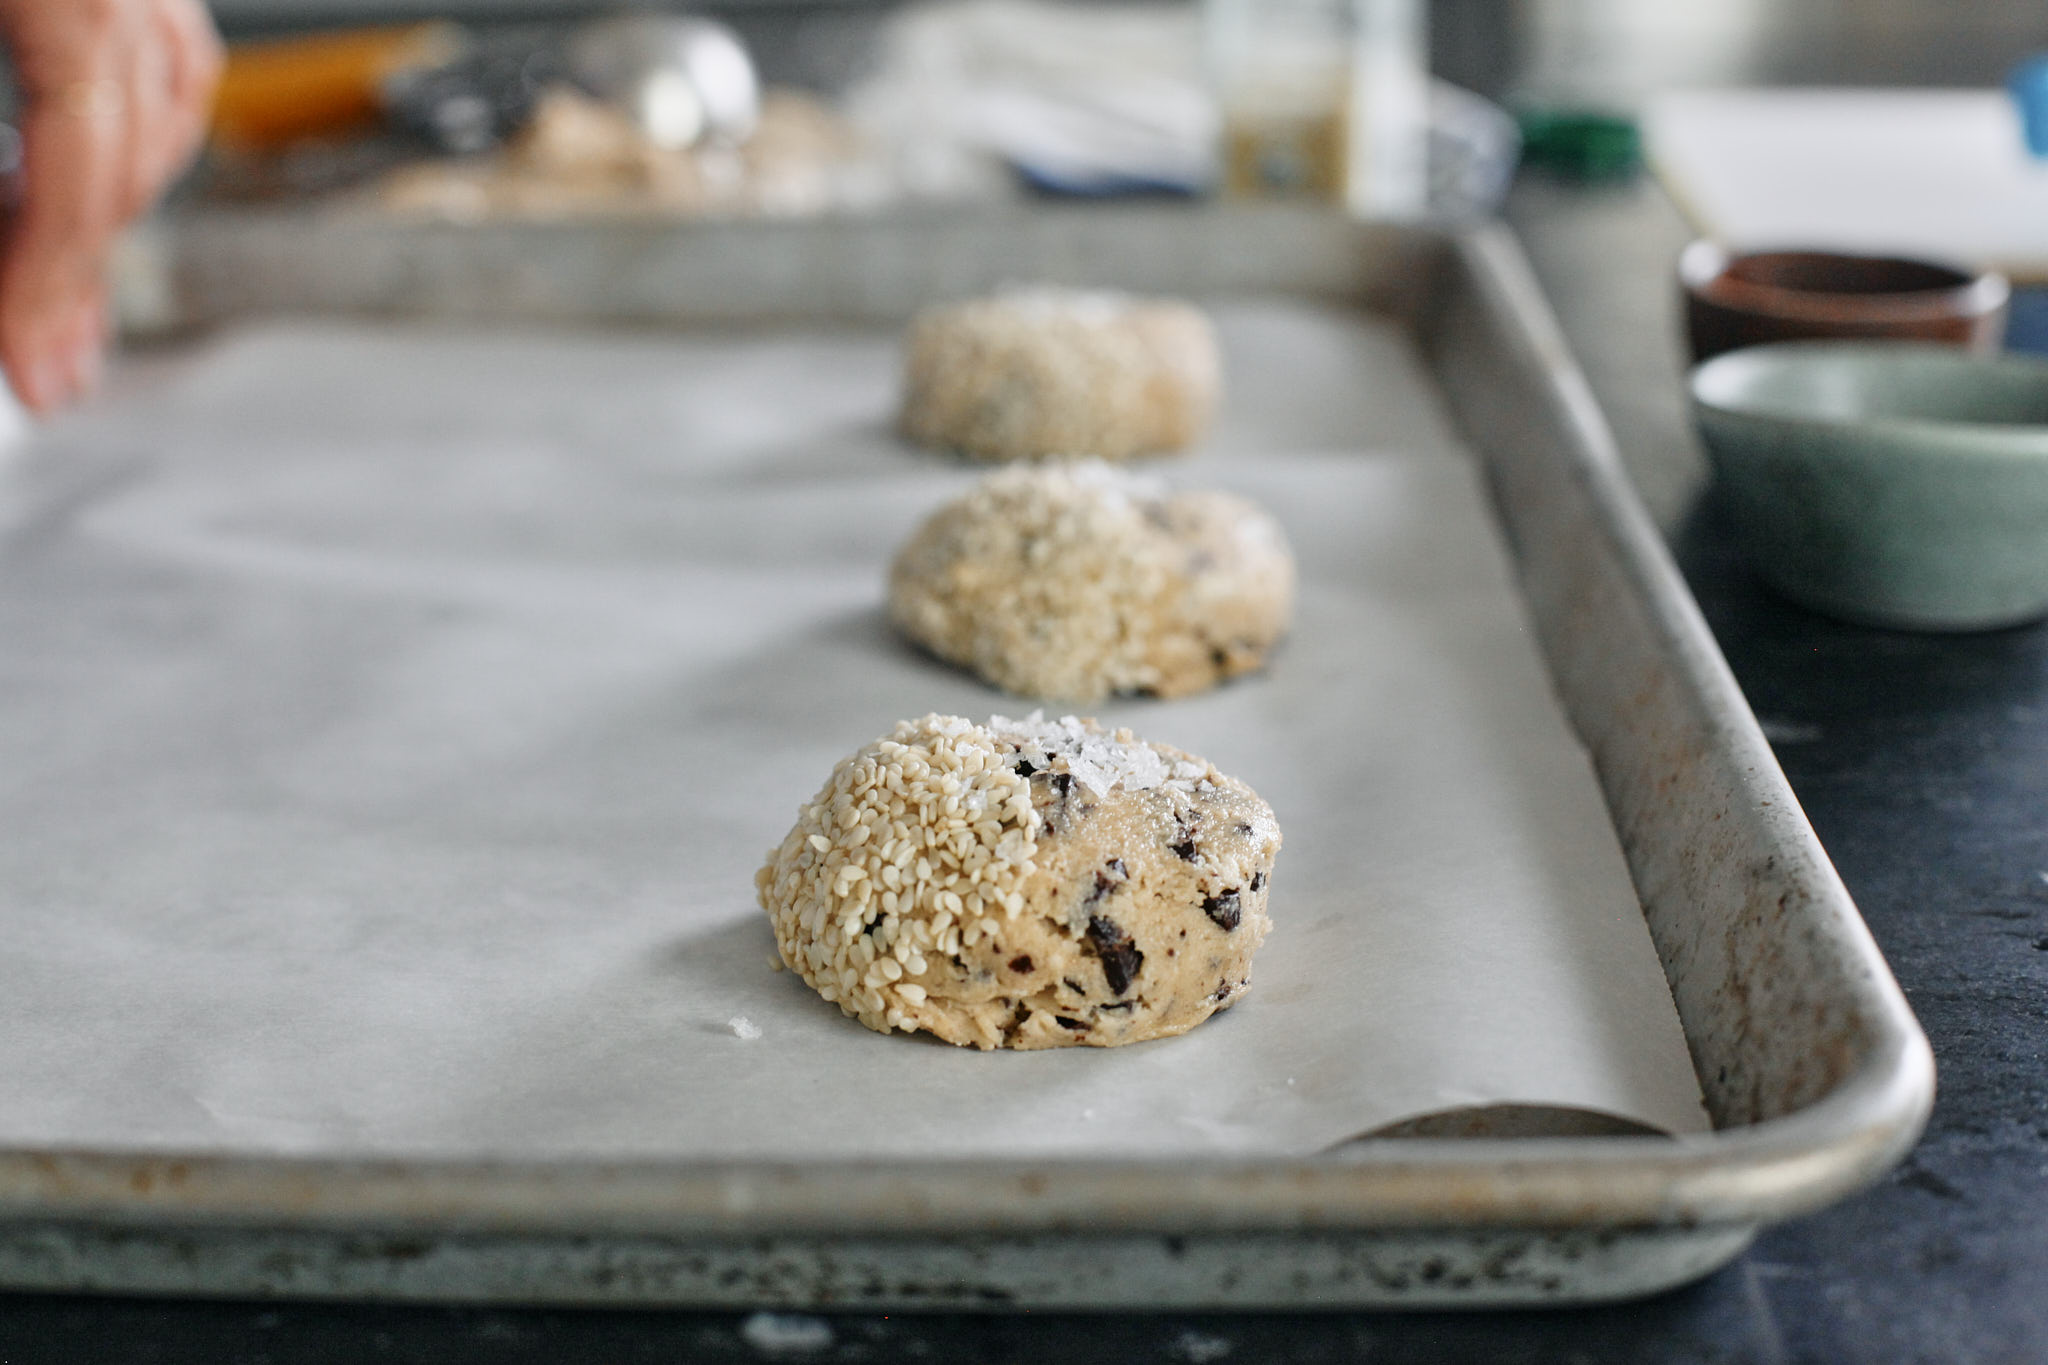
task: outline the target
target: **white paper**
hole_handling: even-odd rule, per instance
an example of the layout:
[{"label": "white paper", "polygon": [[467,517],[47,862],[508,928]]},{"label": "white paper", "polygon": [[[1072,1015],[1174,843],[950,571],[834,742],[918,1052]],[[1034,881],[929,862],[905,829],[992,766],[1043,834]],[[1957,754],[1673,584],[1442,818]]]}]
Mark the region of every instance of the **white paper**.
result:
[{"label": "white paper", "polygon": [[363,1155],[734,1157],[1301,1154],[1423,1112],[1497,1101],[1587,1107],[1686,1133],[1707,1126],[1680,1030],[1591,772],[1552,698],[1471,467],[1398,330],[1351,314],[1269,303],[1220,310],[1231,390],[1218,433],[1197,457],[1150,466],[1177,486],[1224,486],[1256,496],[1286,525],[1304,569],[1296,632],[1268,671],[1200,698],[1108,704],[1102,718],[1206,755],[1271,802],[1285,831],[1269,904],[1275,925],[1244,1003],[1182,1038],[1115,1049],[991,1055],[865,1030],[779,972],[750,878],[837,759],[907,715],[1017,713],[1020,704],[903,647],[881,616],[885,564],[915,522],[981,472],[894,440],[895,338],[861,331],[698,337],[456,331],[301,324],[252,327],[178,361],[151,384],[52,429],[0,481],[0,1116],[0,1143]]}]

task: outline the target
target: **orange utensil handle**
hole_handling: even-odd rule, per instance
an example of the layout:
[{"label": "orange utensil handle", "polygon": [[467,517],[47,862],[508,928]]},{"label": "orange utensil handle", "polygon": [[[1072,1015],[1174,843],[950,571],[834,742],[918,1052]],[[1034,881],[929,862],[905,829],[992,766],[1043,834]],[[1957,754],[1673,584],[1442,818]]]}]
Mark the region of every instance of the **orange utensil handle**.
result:
[{"label": "orange utensil handle", "polygon": [[395,72],[424,65],[437,65],[457,55],[465,42],[461,29],[445,22],[359,29],[237,44],[230,49],[213,108],[211,134],[223,146],[260,149],[280,146],[296,140],[345,133],[374,125],[380,117],[383,84]]}]

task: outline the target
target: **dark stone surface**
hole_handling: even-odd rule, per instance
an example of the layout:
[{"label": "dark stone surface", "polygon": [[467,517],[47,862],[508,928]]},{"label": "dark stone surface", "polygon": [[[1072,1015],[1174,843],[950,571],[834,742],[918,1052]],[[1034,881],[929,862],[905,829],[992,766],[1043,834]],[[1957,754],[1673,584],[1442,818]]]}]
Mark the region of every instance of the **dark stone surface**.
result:
[{"label": "dark stone surface", "polygon": [[1914,1154],[1876,1190],[1764,1236],[1735,1272],[1753,1276],[1792,1361],[2048,1361],[2048,625],[1966,636],[1915,635],[1837,624],[1781,600],[1755,580],[1732,549],[1719,509],[1709,498],[1678,540],[1681,563],[1794,788],[1930,1037],[1938,1060],[1939,1094],[1929,1130]]},{"label": "dark stone surface", "polygon": [[[1911,635],[1835,624],[1776,598],[1747,572],[1711,499],[1690,501],[1671,524],[1680,561],[1797,792],[1933,1041],[1941,1091],[1927,1136],[1909,1160],[1875,1189],[1763,1236],[1745,1257],[1699,1284],[1643,1303],[1596,1309],[1481,1314],[837,1316],[809,1349],[771,1354],[750,1341],[745,1315],[102,1300],[52,1296],[0,1296],[0,1362],[219,1362],[745,1361],[1126,1362],[1454,1362],[1718,1365],[1987,1365],[2048,1360],[2048,625],[1970,636]],[[1656,377],[1659,316],[1632,305],[1663,290],[1640,270],[1603,282],[1613,240],[1632,244],[1638,266],[1683,237],[1665,207],[1625,196],[1523,205],[1522,225],[1544,277],[1605,401],[1616,385],[1665,384],[1655,396],[1631,389],[1609,404],[1632,462],[1665,460],[1642,471],[1678,507],[1676,462],[1697,461],[1686,433],[1670,425],[1673,361]],[[1611,322],[1637,317],[1635,345]],[[1592,223],[1575,244],[1554,234]],[[2023,305],[2028,319],[2044,312],[2038,295]]]}]

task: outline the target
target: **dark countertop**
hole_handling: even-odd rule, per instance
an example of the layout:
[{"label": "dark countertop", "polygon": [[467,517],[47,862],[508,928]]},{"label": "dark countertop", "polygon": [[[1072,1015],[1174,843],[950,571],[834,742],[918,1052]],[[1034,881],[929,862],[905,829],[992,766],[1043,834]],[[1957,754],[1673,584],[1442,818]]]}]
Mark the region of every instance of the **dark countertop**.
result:
[{"label": "dark countertop", "polygon": [[[1782,602],[1757,583],[1732,549],[1683,417],[1671,266],[1685,229],[1650,187],[1572,191],[1534,181],[1518,188],[1510,212],[1613,423],[1631,467],[1806,809],[1931,1037],[1940,1069],[1940,1097],[1920,1148],[1876,1189],[1766,1234],[1734,1264],[1694,1286],[1640,1303],[1597,1309],[1475,1314],[1163,1315],[838,1315],[817,1319],[811,1348],[771,1356],[751,1343],[743,1313],[592,1312],[0,1296],[0,1361],[176,1362],[397,1361],[705,1361],[1188,1362],[1572,1362],[1880,1363],[2048,1361],[2048,625],[1970,636],[1921,636],[1839,625]],[[2026,299],[2015,338],[2048,350],[2048,300]]]}]

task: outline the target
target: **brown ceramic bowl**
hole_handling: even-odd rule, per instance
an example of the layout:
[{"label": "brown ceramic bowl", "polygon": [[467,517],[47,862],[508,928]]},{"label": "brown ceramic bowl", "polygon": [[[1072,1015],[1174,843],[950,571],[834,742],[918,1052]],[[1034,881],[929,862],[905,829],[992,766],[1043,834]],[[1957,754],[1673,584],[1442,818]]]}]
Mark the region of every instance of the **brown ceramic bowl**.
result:
[{"label": "brown ceramic bowl", "polygon": [[1947,343],[1995,351],[2003,339],[2010,289],[2002,275],[1967,271],[1926,261],[1813,251],[1773,251],[1731,255],[1713,242],[1696,240],[1680,257],[1679,275],[1686,299],[1688,338],[1695,362],[1744,346],[1799,339],[1887,339]]}]

